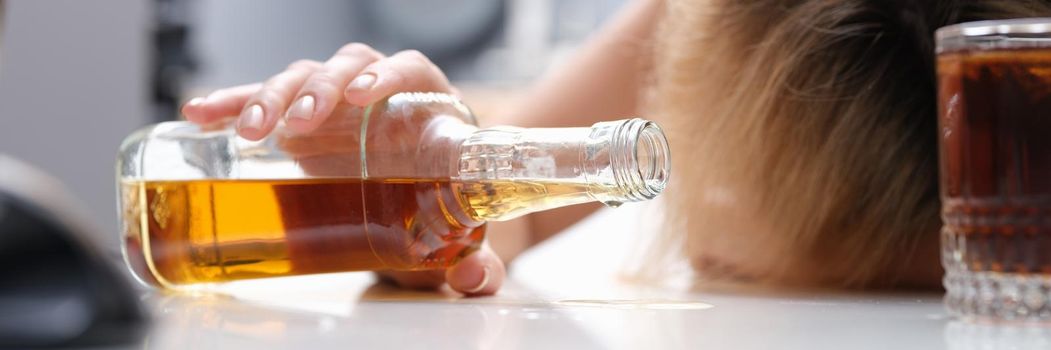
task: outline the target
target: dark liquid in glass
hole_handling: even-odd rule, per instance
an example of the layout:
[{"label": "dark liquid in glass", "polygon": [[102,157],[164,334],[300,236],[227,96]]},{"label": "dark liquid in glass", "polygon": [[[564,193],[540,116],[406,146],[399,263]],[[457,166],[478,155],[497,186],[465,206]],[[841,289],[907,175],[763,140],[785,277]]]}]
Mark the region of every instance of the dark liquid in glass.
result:
[{"label": "dark liquid in glass", "polygon": [[947,269],[1032,274],[1051,274],[1051,49],[1013,49],[1007,50],[943,53],[938,56],[939,85],[940,167],[943,206],[943,257]]}]

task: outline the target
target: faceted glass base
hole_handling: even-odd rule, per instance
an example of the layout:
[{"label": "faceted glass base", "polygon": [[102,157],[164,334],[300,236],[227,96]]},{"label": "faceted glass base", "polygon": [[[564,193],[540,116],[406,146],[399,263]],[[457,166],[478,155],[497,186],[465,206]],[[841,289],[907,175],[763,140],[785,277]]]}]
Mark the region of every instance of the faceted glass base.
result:
[{"label": "faceted glass base", "polygon": [[945,304],[950,314],[963,319],[981,321],[1024,321],[1051,322],[1051,275],[968,271],[949,268],[943,281],[946,291]]}]

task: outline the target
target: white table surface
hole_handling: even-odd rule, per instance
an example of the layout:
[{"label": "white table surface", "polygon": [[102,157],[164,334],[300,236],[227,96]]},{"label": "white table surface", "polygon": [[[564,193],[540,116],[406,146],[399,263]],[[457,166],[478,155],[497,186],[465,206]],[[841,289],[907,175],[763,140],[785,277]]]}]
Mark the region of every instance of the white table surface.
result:
[{"label": "white table surface", "polygon": [[338,348],[343,349],[557,349],[979,349],[1051,349],[1051,327],[977,325],[955,321],[945,315],[939,294],[841,294],[824,292],[720,291],[690,289],[674,282],[662,287],[635,285],[620,281],[622,266],[630,266],[639,237],[648,233],[641,221],[649,215],[642,205],[604,210],[517,260],[505,289],[494,297],[462,298],[448,291],[434,293],[401,290],[377,283],[370,273],[348,273],[237,282],[220,287],[218,293],[193,295],[146,292],[142,296],[155,319],[141,347],[152,349],[242,349],[285,348],[308,349]]}]

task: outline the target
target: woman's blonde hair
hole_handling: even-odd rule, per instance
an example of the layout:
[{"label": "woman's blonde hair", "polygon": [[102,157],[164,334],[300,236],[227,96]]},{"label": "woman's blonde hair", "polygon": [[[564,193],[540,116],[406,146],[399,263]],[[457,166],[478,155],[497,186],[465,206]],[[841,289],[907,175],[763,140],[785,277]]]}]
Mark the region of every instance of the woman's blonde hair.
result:
[{"label": "woman's blonde hair", "polygon": [[[656,50],[655,87],[650,103],[670,135],[675,167],[668,196],[669,224],[665,250],[680,242],[695,269],[705,278],[733,277],[783,284],[858,286],[895,283],[902,274],[918,266],[936,271],[939,213],[933,32],[939,27],[965,21],[1046,15],[1051,13],[1049,1],[1021,0],[962,1],[820,0],[668,0]],[[915,254],[921,245],[929,250],[923,254]]]}]

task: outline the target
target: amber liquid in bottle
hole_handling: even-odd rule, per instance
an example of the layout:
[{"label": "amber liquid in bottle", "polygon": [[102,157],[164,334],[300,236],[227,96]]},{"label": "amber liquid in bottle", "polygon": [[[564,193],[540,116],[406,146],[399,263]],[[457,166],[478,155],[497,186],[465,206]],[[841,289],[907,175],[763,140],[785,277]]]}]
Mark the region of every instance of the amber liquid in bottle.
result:
[{"label": "amber liquid in bottle", "polygon": [[322,179],[291,180],[226,180],[132,181],[124,182],[125,245],[129,264],[140,276],[156,279],[146,283],[168,286],[244,279],[358,270],[420,270],[449,267],[479,247],[485,235],[484,220],[500,217],[530,208],[560,206],[588,191],[585,185],[522,181],[466,182],[432,179]]}]

